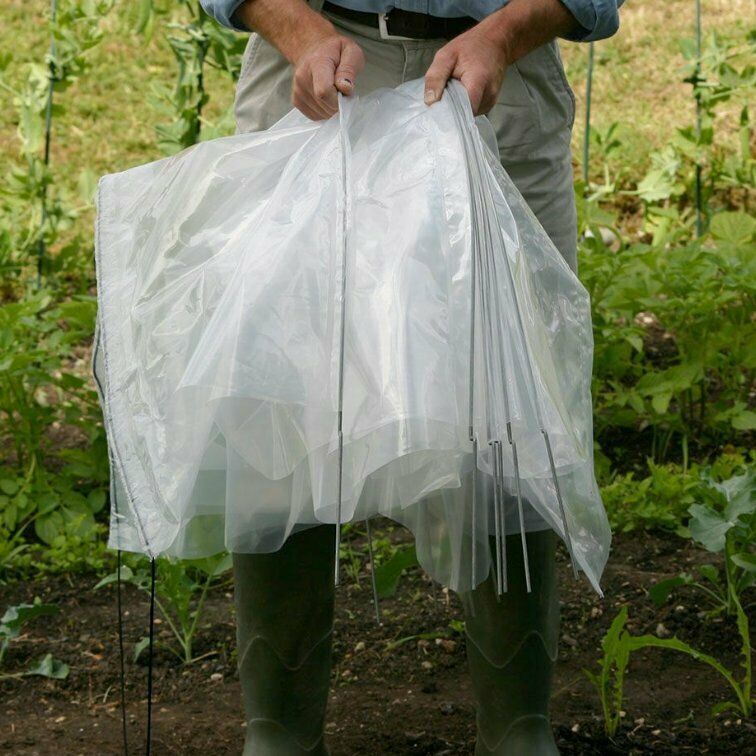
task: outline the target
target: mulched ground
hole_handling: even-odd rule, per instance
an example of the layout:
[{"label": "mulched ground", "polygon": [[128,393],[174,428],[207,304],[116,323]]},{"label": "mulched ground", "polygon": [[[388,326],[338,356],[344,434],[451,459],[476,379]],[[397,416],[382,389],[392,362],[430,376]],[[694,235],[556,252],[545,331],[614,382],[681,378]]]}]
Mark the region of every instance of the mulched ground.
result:
[{"label": "mulched ground", "polygon": [[[756,724],[726,714],[712,719],[710,707],[730,696],[725,682],[713,670],[678,653],[650,650],[632,661],[627,682],[624,726],[613,743],[603,736],[599,700],[581,670],[596,667],[602,636],[622,605],[629,606],[631,632],[670,633],[719,658],[740,677],[739,640],[731,620],[707,618],[699,595],[683,589],[662,609],[655,608],[645,593],[654,582],[713,559],[677,538],[639,533],[616,536],[603,585],[607,597],[602,600],[572,578],[567,561],[561,553],[562,638],[553,695],[553,720],[562,754],[756,754]],[[433,586],[418,569],[403,577],[397,597],[382,602],[384,624],[375,624],[367,575],[357,583],[345,579],[339,589],[333,690],[327,720],[328,740],[334,756],[414,754],[433,756],[474,753],[474,712],[466,668],[463,638],[450,630],[450,622],[462,616],[457,598]],[[0,751],[18,755],[121,754],[115,591],[92,589],[98,578],[89,574],[0,586],[0,607],[38,597],[61,606],[60,615],[37,620],[27,635],[12,644],[4,665],[7,672],[49,652],[71,665],[70,678],[57,683],[39,678],[0,681]],[[212,594],[196,648],[198,654],[218,652],[185,668],[163,652],[156,656],[153,754],[209,755],[240,754],[244,734],[238,681],[235,674],[234,633],[230,588],[226,585]],[[144,664],[127,664],[128,731],[132,753],[144,753],[146,674]],[[146,597],[130,588],[126,593],[127,656],[147,627]],[[421,633],[447,633],[441,641],[407,641],[387,652],[387,643]]]}]

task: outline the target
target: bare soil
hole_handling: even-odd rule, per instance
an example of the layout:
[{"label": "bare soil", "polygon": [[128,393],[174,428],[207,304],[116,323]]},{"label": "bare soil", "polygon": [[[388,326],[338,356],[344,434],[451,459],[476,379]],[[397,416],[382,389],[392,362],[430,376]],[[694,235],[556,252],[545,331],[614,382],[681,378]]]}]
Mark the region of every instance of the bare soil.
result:
[{"label": "bare soil", "polygon": [[[623,604],[629,607],[631,631],[675,635],[721,660],[740,677],[739,639],[732,620],[708,617],[698,595],[684,588],[661,610],[651,603],[646,590],[658,580],[712,559],[675,537],[638,533],[617,535],[603,582],[606,597],[600,600],[585,583],[573,580],[564,553],[560,554],[562,631],[553,695],[552,716],[562,754],[756,754],[756,724],[727,714],[712,718],[710,708],[731,696],[725,682],[713,670],[679,653],[651,649],[632,660],[627,682],[623,728],[612,742],[603,735],[599,701],[582,670],[595,669],[604,633]],[[474,742],[474,708],[467,673],[463,637],[450,628],[451,621],[462,617],[457,597],[434,586],[420,570],[411,571],[402,579],[396,597],[382,601],[383,625],[375,623],[367,574],[359,582],[344,580],[339,590],[333,684],[327,720],[328,740],[333,756],[417,754],[427,756],[473,754]],[[9,650],[4,670],[18,669],[48,652],[71,665],[71,674],[64,682],[33,678],[0,680],[0,751],[19,756],[122,753],[117,622],[114,590],[92,591],[98,577],[85,575],[50,578],[0,587],[0,607],[40,597],[62,607],[59,615],[38,620]],[[212,593],[195,651],[210,656],[185,667],[164,651],[155,655],[153,754],[207,755],[240,754],[244,728],[235,660],[230,584]],[[143,753],[146,716],[146,666],[130,662],[134,643],[147,632],[147,596],[130,588],[125,591],[126,689],[130,753]],[[439,633],[440,640],[409,640],[387,651],[388,643],[422,633]]]}]

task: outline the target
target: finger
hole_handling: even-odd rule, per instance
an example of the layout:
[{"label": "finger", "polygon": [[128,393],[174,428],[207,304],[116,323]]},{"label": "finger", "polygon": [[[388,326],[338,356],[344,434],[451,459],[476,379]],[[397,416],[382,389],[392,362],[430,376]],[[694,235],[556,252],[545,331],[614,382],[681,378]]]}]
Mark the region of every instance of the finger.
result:
[{"label": "finger", "polygon": [[292,103],[311,120],[323,120],[329,118],[333,113],[324,108],[321,103],[317,102],[313,93],[313,85],[312,72],[309,66],[304,66],[295,72],[292,87]]},{"label": "finger", "polygon": [[335,72],[335,85],[340,92],[345,95],[350,95],[354,90],[357,75],[361,72],[365,64],[364,54],[361,48],[357,44],[350,41],[345,41],[343,45],[341,57],[337,68]]},{"label": "finger", "polygon": [[338,110],[337,91],[335,85],[335,62],[329,58],[320,58],[312,62],[311,72],[312,76],[312,94],[314,99],[320,107],[331,115]]},{"label": "finger", "polygon": [[479,80],[470,76],[463,75],[460,79],[460,81],[467,91],[470,101],[472,111],[476,116],[482,113],[481,107],[484,99],[485,87]]},{"label": "finger", "polygon": [[424,101],[428,106],[440,100],[444,89],[453,71],[456,64],[456,54],[446,51],[442,48],[435,56],[432,63],[427,72],[425,78],[425,84]]},{"label": "finger", "polygon": [[297,84],[295,84],[292,91],[292,102],[296,108],[300,110],[307,117],[314,121],[327,120],[333,113],[329,113],[318,104],[310,93],[310,88],[304,88]]}]

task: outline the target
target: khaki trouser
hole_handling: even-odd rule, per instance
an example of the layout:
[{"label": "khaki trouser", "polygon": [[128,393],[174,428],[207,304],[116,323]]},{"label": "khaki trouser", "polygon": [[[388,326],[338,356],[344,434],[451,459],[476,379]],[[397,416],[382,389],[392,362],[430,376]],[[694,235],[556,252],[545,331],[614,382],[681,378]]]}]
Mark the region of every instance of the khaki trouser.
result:
[{"label": "khaki trouser", "polygon": [[[497,103],[487,115],[496,132],[501,163],[573,271],[576,267],[576,217],[570,144],[570,138],[575,112],[574,95],[566,79],[556,41],[533,51],[509,67]],[[245,52],[236,94],[235,111],[238,132],[254,131],[268,128],[291,109],[292,68],[280,53],[257,34],[252,34]],[[445,40],[381,40],[379,30],[326,14],[341,33],[354,39],[365,52],[366,66],[357,78],[356,94],[364,94],[381,87],[394,87],[406,81],[424,76],[437,50],[445,44]]]}]

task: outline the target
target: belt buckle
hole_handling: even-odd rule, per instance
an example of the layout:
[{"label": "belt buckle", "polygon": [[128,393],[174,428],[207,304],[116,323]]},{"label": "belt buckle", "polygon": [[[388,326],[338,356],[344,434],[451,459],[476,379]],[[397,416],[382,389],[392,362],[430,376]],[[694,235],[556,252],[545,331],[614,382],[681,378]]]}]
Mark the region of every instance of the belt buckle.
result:
[{"label": "belt buckle", "polygon": [[414,38],[395,35],[390,34],[387,27],[388,13],[378,13],[378,24],[380,37],[384,40],[407,41],[415,41]]}]

